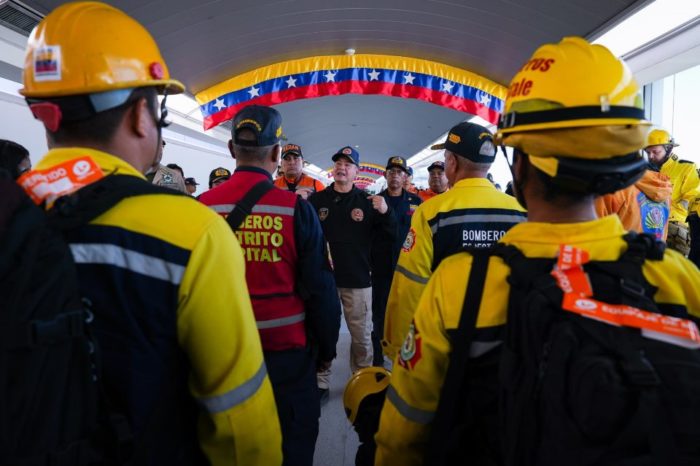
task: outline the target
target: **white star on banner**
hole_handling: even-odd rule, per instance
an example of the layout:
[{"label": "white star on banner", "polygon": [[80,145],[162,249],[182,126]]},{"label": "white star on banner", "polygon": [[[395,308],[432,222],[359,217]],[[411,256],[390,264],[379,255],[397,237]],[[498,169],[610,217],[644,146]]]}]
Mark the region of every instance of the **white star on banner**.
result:
[{"label": "white star on banner", "polygon": [[442,83],[442,90],[449,93],[451,92],[454,86],[454,84],[448,81]]},{"label": "white star on banner", "polygon": [[296,80],[293,76],[289,76],[289,77],[285,82],[287,83],[288,87],[289,88],[296,87]]},{"label": "white star on banner", "polygon": [[403,84],[409,84],[413,85],[413,82],[415,78],[416,77],[410,73],[403,76],[405,83]]},{"label": "white star on banner", "polygon": [[260,89],[254,86],[247,92],[249,93],[251,98],[260,96],[259,91],[260,93]]},{"label": "white star on banner", "polygon": [[369,78],[371,78],[368,80],[373,81],[378,80],[378,78],[380,74],[381,73],[373,69],[373,71],[368,73]]},{"label": "white star on banner", "polygon": [[487,93],[482,91],[477,93],[477,101],[481,104],[488,107],[491,101],[491,98]]},{"label": "white star on banner", "polygon": [[215,104],[213,105],[219,112],[223,107],[224,109],[225,105],[223,99],[217,98],[216,99]]},{"label": "white star on banner", "polygon": [[328,70],[324,75],[328,83],[329,82],[335,82],[335,76],[337,73],[338,72],[333,72],[330,70]]}]

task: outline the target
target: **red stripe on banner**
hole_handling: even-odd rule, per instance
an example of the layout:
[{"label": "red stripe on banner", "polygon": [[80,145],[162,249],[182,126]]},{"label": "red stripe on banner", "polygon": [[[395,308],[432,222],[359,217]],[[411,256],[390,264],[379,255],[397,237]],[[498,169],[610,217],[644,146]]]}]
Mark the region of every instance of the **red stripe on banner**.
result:
[{"label": "red stripe on banner", "polygon": [[350,80],[337,83],[326,83],[292,88],[270,93],[226,108],[204,118],[204,129],[206,130],[233,118],[240,109],[253,104],[269,106],[301,99],[307,99],[333,95],[355,94],[372,95],[385,95],[403,98],[410,98],[417,99],[445,107],[479,116],[493,124],[498,123],[499,113],[475,101],[447,94],[443,92],[412,85],[390,83],[381,81],[369,82],[365,81]]}]

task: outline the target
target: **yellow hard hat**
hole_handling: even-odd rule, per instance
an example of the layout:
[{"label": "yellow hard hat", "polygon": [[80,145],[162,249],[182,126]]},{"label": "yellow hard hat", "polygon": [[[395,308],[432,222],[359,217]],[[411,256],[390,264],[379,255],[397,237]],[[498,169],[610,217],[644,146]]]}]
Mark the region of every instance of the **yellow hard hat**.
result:
[{"label": "yellow hard hat", "polygon": [[517,132],[547,129],[613,125],[631,125],[650,124],[644,120],[643,105],[640,89],[627,65],[602,45],[593,45],[579,37],[566,37],[557,44],[546,44],[537,49],[532,56],[512,79],[506,99],[504,113],[499,124],[499,134],[504,135]]},{"label": "yellow hard hat", "polygon": [[390,382],[391,373],[382,367],[367,367],[359,370],[353,375],[346,385],[343,396],[343,401],[346,414],[351,423],[355,422],[362,401],[369,396],[386,390]]},{"label": "yellow hard hat", "polygon": [[184,85],[178,81],[170,78],[168,69],[153,38],[143,26],[120,10],[101,2],[74,2],[65,4],[55,9],[38,24],[29,38],[25,58],[23,77],[24,87],[18,92],[28,98],[50,98],[97,93],[155,85],[162,93],[165,89],[169,95],[184,92]]},{"label": "yellow hard hat", "polygon": [[646,145],[645,147],[648,147],[656,145],[670,145],[674,147],[680,146],[675,141],[671,134],[665,130],[661,129],[653,129],[648,135]]},{"label": "yellow hard hat", "polygon": [[529,155],[531,164],[566,189],[589,193],[603,194],[621,189],[637,180],[644,172],[646,163],[639,151],[643,148],[650,123],[645,120],[640,88],[626,64],[602,45],[593,45],[578,37],[566,37],[557,44],[547,44],[539,47],[511,81],[505,104],[505,111],[499,122],[496,138],[497,143],[516,148]]}]

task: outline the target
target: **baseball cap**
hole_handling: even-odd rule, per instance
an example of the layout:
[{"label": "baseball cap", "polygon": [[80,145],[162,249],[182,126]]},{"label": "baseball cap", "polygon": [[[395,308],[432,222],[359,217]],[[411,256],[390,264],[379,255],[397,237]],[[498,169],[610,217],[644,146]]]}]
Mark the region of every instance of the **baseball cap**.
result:
[{"label": "baseball cap", "polygon": [[210,184],[220,179],[226,179],[230,178],[231,174],[229,170],[222,167],[219,167],[211,171],[209,178],[209,182]]},{"label": "baseball cap", "polygon": [[186,185],[192,185],[196,186],[200,184],[196,182],[195,178],[191,177],[187,177],[184,181]]},{"label": "baseball cap", "polygon": [[444,172],[445,166],[445,165],[443,161],[434,161],[432,164],[427,167],[427,171],[429,172],[433,169],[438,168],[443,170]]},{"label": "baseball cap", "polygon": [[[255,147],[277,145],[283,137],[282,132],[282,119],[280,113],[276,110],[270,107],[255,105],[251,105],[240,110],[235,116],[233,120],[232,137],[235,144],[243,146],[253,146]],[[238,133],[244,129],[250,129],[255,135],[257,140],[243,140],[238,138]]]},{"label": "baseball cap", "polygon": [[337,161],[339,158],[344,157],[350,159],[353,164],[359,166],[360,160],[360,156],[358,152],[353,148],[349,146],[345,146],[337,151],[332,157],[333,162]]},{"label": "baseball cap", "polygon": [[393,167],[401,168],[404,172],[409,173],[409,168],[407,162],[405,158],[400,156],[393,156],[388,159],[386,167],[386,171]]},{"label": "baseball cap", "polygon": [[302,151],[300,146],[295,144],[287,144],[283,147],[282,152],[282,158],[283,158],[288,154],[295,154],[303,158],[303,156]]},{"label": "baseball cap", "polygon": [[476,163],[493,163],[496,153],[496,147],[493,141],[493,135],[487,128],[473,123],[464,122],[455,126],[449,131],[445,142],[431,146],[431,150],[436,150],[445,149],[470,160]]},{"label": "baseball cap", "polygon": [[412,177],[414,173],[413,172],[413,168],[409,166],[408,168],[407,166],[407,172],[410,177]]}]

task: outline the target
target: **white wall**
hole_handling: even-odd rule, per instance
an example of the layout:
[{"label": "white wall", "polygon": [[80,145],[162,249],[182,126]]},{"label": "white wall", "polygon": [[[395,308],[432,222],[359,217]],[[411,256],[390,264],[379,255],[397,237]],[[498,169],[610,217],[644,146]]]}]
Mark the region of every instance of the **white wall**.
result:
[{"label": "white wall", "polygon": [[182,135],[168,128],[164,130],[163,135],[166,145],[163,155],[162,164],[175,163],[182,167],[186,177],[194,177],[200,185],[194,195],[199,195],[208,189],[209,173],[217,167],[223,167],[233,171],[236,165],[229,152],[225,142],[213,144],[204,143]]},{"label": "white wall", "polygon": [[[224,142],[216,141],[212,143],[205,142],[180,134],[177,127],[164,129],[164,138],[167,143],[163,157],[163,164],[176,163],[182,167],[187,177],[194,177],[200,184],[196,194],[200,194],[208,189],[208,178],[210,171],[220,166],[233,170],[235,166],[235,162],[230,156]],[[24,146],[29,150],[32,163],[36,164],[48,150],[43,125],[34,119],[24,101],[18,97],[6,94],[0,93],[0,138],[12,140]]]},{"label": "white wall", "polygon": [[8,96],[4,94],[0,94],[0,138],[14,141],[24,146],[29,150],[32,164],[36,164],[47,150],[47,147],[43,125],[34,119],[26,104],[21,99]]},{"label": "white wall", "polygon": [[700,137],[698,137],[698,128],[700,128],[700,114],[698,110],[700,106],[700,93],[696,87],[700,81],[700,65],[663,78],[651,84],[651,92],[652,102],[650,118],[653,124],[669,131],[680,146],[673,151],[680,157],[700,165]]}]

